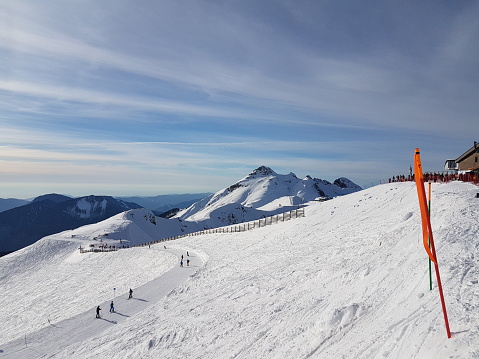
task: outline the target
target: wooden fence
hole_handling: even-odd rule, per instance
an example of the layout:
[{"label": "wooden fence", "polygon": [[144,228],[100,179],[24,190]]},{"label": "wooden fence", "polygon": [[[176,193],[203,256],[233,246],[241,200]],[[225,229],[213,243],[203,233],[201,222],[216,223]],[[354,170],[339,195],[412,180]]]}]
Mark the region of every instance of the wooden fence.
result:
[{"label": "wooden fence", "polygon": [[107,252],[116,251],[119,249],[124,248],[128,248],[126,247],[121,247],[111,246],[113,247],[109,247],[103,248],[95,247],[87,248],[79,247],[80,253],[99,252]]},{"label": "wooden fence", "polygon": [[190,236],[194,236],[217,233],[231,233],[247,231],[287,221],[293,219],[300,218],[305,216],[305,208],[303,207],[297,209],[263,218],[253,221],[223,227],[207,229],[195,232],[188,233],[181,235],[165,238],[154,241],[132,246],[121,246],[101,247],[79,248],[80,253],[99,252],[107,252],[116,251],[123,248],[142,247],[160,243]]},{"label": "wooden fence", "polygon": [[164,238],[159,240],[132,246],[133,247],[142,247],[160,243],[190,236],[195,236],[207,234],[220,233],[229,233],[242,232],[275,224],[293,219],[300,218],[305,216],[305,208],[303,207],[291,211],[263,218],[253,221],[223,227],[207,229],[199,231],[176,236]]}]

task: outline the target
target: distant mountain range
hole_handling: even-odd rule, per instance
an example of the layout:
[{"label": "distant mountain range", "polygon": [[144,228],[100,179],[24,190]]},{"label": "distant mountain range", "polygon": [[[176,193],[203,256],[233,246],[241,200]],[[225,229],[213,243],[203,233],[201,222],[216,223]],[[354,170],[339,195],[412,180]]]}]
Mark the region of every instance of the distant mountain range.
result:
[{"label": "distant mountain range", "polygon": [[[152,197],[122,197],[117,199],[105,196],[90,196],[73,199],[69,197],[55,194],[46,195],[35,198],[32,202],[0,213],[0,252],[14,251],[33,243],[42,237],[104,220],[122,212],[143,207],[148,209],[140,212],[133,211],[123,215],[126,219],[140,214],[145,219],[149,226],[135,232],[137,239],[141,238],[146,230],[151,231],[158,239],[205,229],[251,221],[292,210],[313,200],[323,200],[361,190],[361,188],[346,178],[339,178],[332,183],[307,176],[301,180],[293,173],[286,175],[278,174],[268,167],[262,165],[237,182],[213,194],[198,194],[168,195]],[[174,199],[185,200],[177,204],[177,208],[169,204]],[[165,218],[157,217],[164,209],[169,210]],[[112,232],[111,239],[119,239]]]},{"label": "distant mountain range", "polygon": [[29,201],[20,199],[10,198],[6,199],[0,198],[0,212],[1,212],[17,207],[24,205],[29,203]]},{"label": "distant mountain range", "polygon": [[239,181],[222,190],[199,201],[169,218],[162,218],[154,215],[152,211],[144,208],[128,210],[104,221],[63,233],[59,236],[75,242],[80,246],[88,247],[103,244],[114,246],[121,240],[123,244],[137,245],[160,239],[181,235],[212,228],[216,228],[256,220],[265,217],[290,211],[315,200],[325,200],[357,191],[361,188],[345,178],[340,178],[332,183],[307,176],[303,179],[299,179],[292,173],[285,175],[278,174],[268,167],[261,166]]},{"label": "distant mountain range", "polygon": [[[184,194],[156,195],[158,196],[141,196],[119,197],[113,197],[126,202],[132,202],[138,204],[144,208],[152,210],[154,213],[159,214],[175,209],[183,209],[211,194],[212,193],[206,193]],[[6,199],[0,198],[0,212],[2,212],[13,208],[22,206],[34,201],[39,201],[47,198],[55,202],[61,202],[66,199],[71,199],[72,197],[56,194],[48,194],[37,197],[31,201],[27,200],[11,198]]]},{"label": "distant mountain range", "polygon": [[55,194],[39,196],[29,203],[0,213],[0,252],[11,252],[32,244],[42,237],[104,220],[127,210],[142,207],[137,204],[123,201],[107,196],[89,196],[73,199],[69,197]]},{"label": "distant mountain range", "polygon": [[150,197],[142,197],[138,196],[128,197],[114,197],[124,201],[137,203],[143,207],[151,210],[158,215],[176,208],[183,209],[188,207],[192,204],[211,194],[212,193],[197,193],[195,194],[181,194],[161,195]]}]

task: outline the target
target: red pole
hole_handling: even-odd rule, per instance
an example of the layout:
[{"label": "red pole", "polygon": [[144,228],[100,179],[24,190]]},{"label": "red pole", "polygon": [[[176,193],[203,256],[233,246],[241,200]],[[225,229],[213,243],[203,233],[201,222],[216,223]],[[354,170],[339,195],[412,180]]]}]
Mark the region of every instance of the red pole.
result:
[{"label": "red pole", "polygon": [[[446,308],[443,292],[438,263],[435,248],[431,224],[427,209],[426,198],[420,156],[420,152],[417,147],[415,150],[415,177],[421,214],[423,229],[423,233],[425,248],[429,255],[432,254],[431,260],[435,263],[434,264],[442,308],[446,327],[447,337],[451,339],[451,335]],[[428,235],[430,248],[427,248],[426,235]]]},{"label": "red pole", "polygon": [[448,338],[451,338],[451,334],[449,326],[448,318],[447,313],[444,297],[442,288],[442,284],[440,276],[439,267],[437,262],[437,258],[435,248],[432,231],[431,225],[429,221],[428,226],[430,233],[430,244],[432,252],[436,261],[434,264],[435,268],[436,276],[441,302],[445,322],[446,330]]}]

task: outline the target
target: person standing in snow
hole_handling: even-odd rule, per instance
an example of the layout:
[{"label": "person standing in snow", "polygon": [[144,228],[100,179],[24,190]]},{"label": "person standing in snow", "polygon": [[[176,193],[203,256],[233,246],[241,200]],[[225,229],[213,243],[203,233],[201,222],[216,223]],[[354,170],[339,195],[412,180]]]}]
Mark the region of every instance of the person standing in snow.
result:
[{"label": "person standing in snow", "polygon": [[187,259],[187,266],[189,266],[190,261],[191,260]]},{"label": "person standing in snow", "polygon": [[114,304],[112,300],[111,302],[110,305],[110,313],[114,313],[115,312],[114,308]]},{"label": "person standing in snow", "polygon": [[100,310],[101,310],[100,306],[97,306],[96,311],[96,318],[101,318],[100,314]]},{"label": "person standing in snow", "polygon": [[187,256],[189,256],[189,252],[187,250]]},{"label": "person standing in snow", "polygon": [[183,260],[181,260],[180,263],[180,267],[183,267]]},{"label": "person standing in snow", "polygon": [[132,297],[133,290],[130,288],[129,293],[129,298],[127,299],[131,299]]}]

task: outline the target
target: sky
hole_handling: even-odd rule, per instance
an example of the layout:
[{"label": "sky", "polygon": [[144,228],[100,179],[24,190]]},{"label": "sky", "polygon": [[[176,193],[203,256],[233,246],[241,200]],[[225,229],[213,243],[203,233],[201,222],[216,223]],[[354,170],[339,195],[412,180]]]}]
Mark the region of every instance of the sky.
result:
[{"label": "sky", "polygon": [[301,178],[308,175],[330,181],[345,176],[364,188],[394,176],[408,173],[416,147],[420,148],[424,171],[442,171],[445,160],[458,158],[479,139],[471,130],[477,128],[479,77],[479,3],[470,1],[298,1],[294,0],[162,1],[62,1],[8,0],[0,2],[0,198],[29,198],[51,192],[73,195],[153,195],[179,193],[215,192],[239,180],[263,164],[282,174],[292,172]]}]

